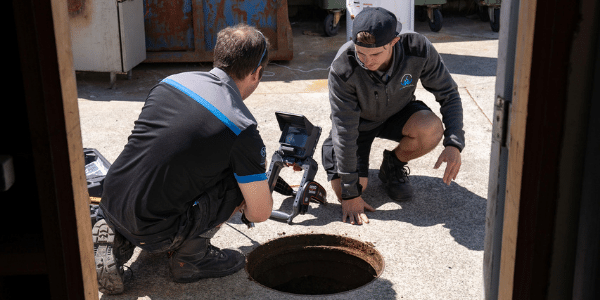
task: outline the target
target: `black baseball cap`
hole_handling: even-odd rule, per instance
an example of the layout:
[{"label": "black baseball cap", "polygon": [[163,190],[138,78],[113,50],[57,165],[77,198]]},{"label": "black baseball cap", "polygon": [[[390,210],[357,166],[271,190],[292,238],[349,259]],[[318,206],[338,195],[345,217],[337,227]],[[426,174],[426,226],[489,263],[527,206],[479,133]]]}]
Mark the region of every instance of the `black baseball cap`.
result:
[{"label": "black baseball cap", "polygon": [[[353,19],[352,38],[355,45],[371,48],[381,47],[389,43],[397,36],[401,30],[401,24],[393,13],[381,7],[366,7]],[[367,32],[371,34],[375,37],[375,44],[365,44],[357,41],[357,34],[361,32]]]}]

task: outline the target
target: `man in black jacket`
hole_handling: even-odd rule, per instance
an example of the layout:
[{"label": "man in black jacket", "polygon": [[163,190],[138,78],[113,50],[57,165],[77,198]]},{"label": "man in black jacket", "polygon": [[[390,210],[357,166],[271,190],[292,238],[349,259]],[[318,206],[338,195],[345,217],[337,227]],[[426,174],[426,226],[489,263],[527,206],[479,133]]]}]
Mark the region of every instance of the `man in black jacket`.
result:
[{"label": "man in black jacket", "polygon": [[268,40],[254,27],[243,24],[220,30],[214,52],[214,68],[208,72],[186,72],[169,76],[156,85],[150,92],[123,151],[111,166],[105,179],[100,212],[101,219],[93,227],[94,248],[99,287],[103,293],[118,294],[124,290],[122,265],[130,258],[135,245],[148,252],[168,252],[170,272],[176,282],[190,282],[205,278],[219,277],[233,274],[244,267],[245,256],[238,251],[227,249],[222,250],[210,244],[210,239],[222,223],[240,209],[249,222],[261,222],[267,220],[272,210],[272,200],[265,171],[265,146],[257,128],[256,120],[243,102],[257,88],[268,60]]},{"label": "man in black jacket", "polygon": [[[442,139],[445,147],[434,167],[438,168],[444,161],[447,166],[442,180],[449,185],[456,177],[461,165],[461,152],[465,144],[464,138],[462,105],[457,86],[434,47],[425,37],[417,33],[399,34],[401,26],[393,13],[379,7],[363,9],[353,20],[352,40],[341,46],[332,64],[329,75],[329,96],[331,108],[332,129],[322,148],[322,162],[333,188],[342,204],[343,220],[355,224],[369,223],[364,210],[375,210],[361,198],[362,190],[366,188],[368,181],[369,156],[373,140],[377,137],[398,142],[398,146],[390,151],[385,149],[379,176],[389,197],[396,201],[410,201],[414,195],[409,180],[407,163],[432,151]],[[440,105],[444,123],[421,101],[417,101],[414,94],[419,79],[424,88],[433,94]]]}]

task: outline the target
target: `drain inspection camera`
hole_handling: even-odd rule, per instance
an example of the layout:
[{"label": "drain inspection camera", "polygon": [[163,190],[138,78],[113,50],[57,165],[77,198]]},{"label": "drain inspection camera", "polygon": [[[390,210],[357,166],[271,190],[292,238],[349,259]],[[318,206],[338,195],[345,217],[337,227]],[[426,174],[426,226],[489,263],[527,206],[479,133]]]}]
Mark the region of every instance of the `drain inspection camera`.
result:
[{"label": "drain inspection camera", "polygon": [[[306,117],[302,115],[280,112],[275,113],[280,129],[282,132],[279,142],[280,146],[273,155],[267,175],[271,193],[274,191],[286,196],[295,196],[292,212],[288,213],[277,210],[272,211],[270,218],[274,220],[285,221],[290,225],[295,217],[299,214],[306,214],[311,200],[326,204],[326,191],[320,184],[314,181],[318,168],[318,163],[312,158],[321,133],[321,128],[312,124]],[[298,190],[295,191],[279,175],[283,167],[294,166],[294,165],[301,168],[304,172]]]}]

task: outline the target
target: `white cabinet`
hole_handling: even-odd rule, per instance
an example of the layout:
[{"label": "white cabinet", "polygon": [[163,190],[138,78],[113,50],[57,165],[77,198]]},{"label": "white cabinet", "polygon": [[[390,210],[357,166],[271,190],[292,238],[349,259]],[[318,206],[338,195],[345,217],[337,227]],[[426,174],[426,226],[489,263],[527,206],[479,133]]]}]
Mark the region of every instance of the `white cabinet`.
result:
[{"label": "white cabinet", "polygon": [[144,11],[143,0],[77,0],[69,2],[69,10],[72,47],[75,70],[80,71],[110,72],[111,88],[115,83],[117,73],[126,73],[131,74],[131,70],[138,64],[146,59],[146,54],[144,24]]}]

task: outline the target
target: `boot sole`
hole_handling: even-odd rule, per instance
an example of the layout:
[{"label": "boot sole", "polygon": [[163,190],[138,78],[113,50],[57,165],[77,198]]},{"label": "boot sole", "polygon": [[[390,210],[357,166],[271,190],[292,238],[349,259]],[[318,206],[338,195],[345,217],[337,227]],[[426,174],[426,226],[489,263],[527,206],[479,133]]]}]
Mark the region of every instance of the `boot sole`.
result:
[{"label": "boot sole", "polygon": [[94,225],[92,232],[94,247],[94,252],[99,291],[106,294],[118,294],[124,291],[123,277],[120,266],[118,265],[114,250],[115,234],[103,219]]}]

